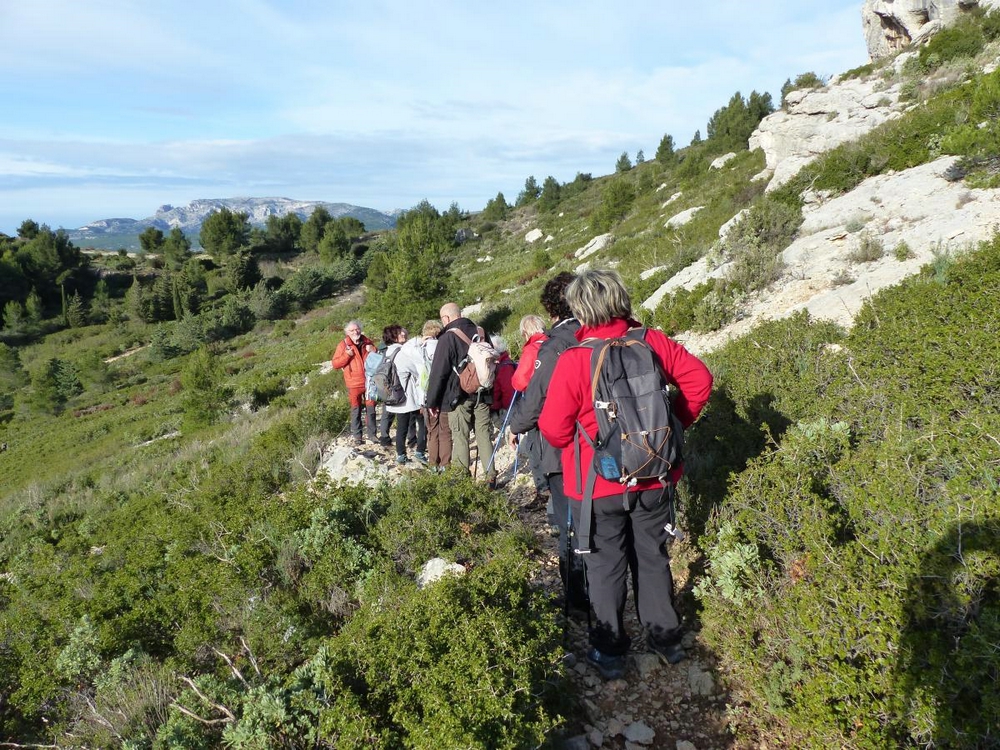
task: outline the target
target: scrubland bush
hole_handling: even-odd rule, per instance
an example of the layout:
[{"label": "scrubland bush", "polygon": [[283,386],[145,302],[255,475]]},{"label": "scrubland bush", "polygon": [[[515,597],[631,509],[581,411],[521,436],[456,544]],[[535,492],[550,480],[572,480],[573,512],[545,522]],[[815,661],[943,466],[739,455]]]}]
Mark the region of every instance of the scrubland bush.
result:
[{"label": "scrubland bush", "polygon": [[[873,298],[860,315],[842,353],[787,347],[793,324],[772,324],[720,353],[719,390],[693,437],[692,453],[714,434],[713,404],[731,402],[748,427],[758,419],[749,410],[757,398],[771,405],[770,425],[790,424],[760,454],[749,429],[745,447],[728,449],[748,462],[732,479],[702,544],[708,555],[708,575],[698,584],[705,636],[716,649],[740,700],[737,715],[796,747],[987,746],[1000,719],[1000,693],[981,688],[996,682],[995,657],[990,650],[1000,636],[1000,521],[995,436],[1000,433],[1000,390],[996,387],[995,341],[1000,329],[1000,315],[989,301],[1000,278],[1000,238],[954,260],[942,282],[933,268]],[[707,499],[719,497],[712,457],[692,472],[693,506],[705,513]],[[817,324],[798,322],[799,337]],[[775,366],[778,351],[793,368]]]}]

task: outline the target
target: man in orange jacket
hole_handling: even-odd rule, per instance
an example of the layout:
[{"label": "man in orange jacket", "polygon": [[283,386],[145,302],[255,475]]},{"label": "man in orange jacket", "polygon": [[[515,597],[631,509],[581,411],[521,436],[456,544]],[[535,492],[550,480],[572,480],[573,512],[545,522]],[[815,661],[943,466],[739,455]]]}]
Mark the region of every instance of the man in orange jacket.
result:
[{"label": "man in orange jacket", "polygon": [[366,398],[366,383],[364,363],[369,353],[375,351],[374,343],[362,333],[362,327],[359,321],[353,319],[344,327],[345,337],[337,346],[331,360],[332,368],[343,370],[351,408],[350,426],[353,438],[358,445],[363,445],[364,441],[362,434],[362,410],[364,407],[368,437],[370,442],[377,442],[375,412],[375,402]]}]

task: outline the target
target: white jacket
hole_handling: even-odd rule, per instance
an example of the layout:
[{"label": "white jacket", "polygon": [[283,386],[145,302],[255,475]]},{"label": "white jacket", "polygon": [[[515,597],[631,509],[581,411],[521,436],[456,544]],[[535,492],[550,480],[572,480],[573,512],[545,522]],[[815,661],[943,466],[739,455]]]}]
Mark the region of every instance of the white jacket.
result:
[{"label": "white jacket", "polygon": [[399,378],[406,396],[406,401],[396,406],[385,406],[388,412],[397,414],[416,411],[423,407],[425,393],[421,383],[421,372],[426,380],[426,369],[429,364],[425,358],[425,350],[422,338],[416,337],[409,340],[403,345],[397,344],[390,345],[385,352],[388,358],[398,351],[393,361]]}]

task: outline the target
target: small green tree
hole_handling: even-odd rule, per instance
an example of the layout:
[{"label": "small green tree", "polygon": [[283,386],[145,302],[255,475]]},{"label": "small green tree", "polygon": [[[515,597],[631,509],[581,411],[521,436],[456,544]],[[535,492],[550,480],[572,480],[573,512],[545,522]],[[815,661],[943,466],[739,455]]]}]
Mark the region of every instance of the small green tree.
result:
[{"label": "small green tree", "polygon": [[26,316],[25,315],[24,306],[18,300],[12,300],[4,306],[3,320],[5,330],[15,334],[19,333],[23,330]]},{"label": "small green tree", "polygon": [[22,222],[17,231],[17,236],[28,240],[34,239],[39,234],[40,228],[39,224],[35,220],[27,219]]},{"label": "small green tree", "polygon": [[61,391],[59,382],[61,363],[58,358],[50,358],[32,375],[30,393],[28,399],[28,404],[31,409],[38,412],[50,414],[56,414],[60,412],[65,404],[66,398]]},{"label": "small green tree", "polygon": [[489,201],[486,205],[480,216],[485,221],[500,221],[506,219],[509,213],[510,207],[507,203],[502,192],[498,192],[497,196]]},{"label": "small green tree", "polygon": [[630,171],[633,166],[627,152],[623,151],[616,164],[616,173],[624,173]]},{"label": "small green tree", "polygon": [[702,143],[702,137],[700,129],[696,129],[691,141],[691,145],[696,145]]},{"label": "small green tree", "polygon": [[104,323],[109,317],[111,306],[111,300],[106,281],[102,278],[98,282],[95,288],[90,308],[90,316],[93,323]]},{"label": "small green tree", "polygon": [[299,244],[303,222],[297,214],[289,213],[281,217],[273,215],[268,217],[265,226],[265,243],[268,251],[275,253],[291,253],[295,251]]},{"label": "small green tree", "polygon": [[138,237],[143,252],[150,255],[159,254],[164,243],[164,234],[160,229],[150,226],[140,233]]},{"label": "small green tree", "polygon": [[327,224],[318,249],[319,255],[324,262],[332,263],[345,257],[350,249],[350,241],[340,221],[333,220]]},{"label": "small green tree", "polygon": [[165,261],[168,267],[175,270],[183,266],[191,256],[191,243],[181,229],[175,227],[170,232],[163,244],[162,250]]},{"label": "small green tree", "polygon": [[206,218],[202,225],[200,236],[200,244],[216,261],[222,261],[235,254],[248,243],[250,233],[249,216],[244,212],[234,212],[227,208],[223,207]]},{"label": "small green tree", "polygon": [[635,199],[635,191],[630,181],[626,178],[618,178],[608,183],[602,193],[602,201],[600,206],[593,214],[591,220],[592,230],[600,232],[607,232],[615,224],[623,219],[630,209]]},{"label": "small green tree", "polygon": [[44,317],[44,304],[36,289],[33,287],[27,298],[25,305],[25,310],[28,320],[32,325],[36,325],[40,323]]},{"label": "small green tree", "polygon": [[544,181],[541,193],[538,202],[538,207],[540,211],[550,211],[557,207],[560,201],[561,188],[557,180],[552,176],[548,176]]},{"label": "small green tree", "polygon": [[673,165],[676,161],[676,157],[674,141],[673,137],[669,134],[665,134],[661,140],[656,152],[655,158],[657,162],[665,166]]},{"label": "small green tree", "polygon": [[72,328],[78,328],[87,324],[87,308],[85,303],[78,292],[74,292],[67,302],[66,317],[67,324]]},{"label": "small green tree", "polygon": [[319,206],[310,215],[301,227],[299,242],[304,252],[311,253],[317,253],[327,226],[333,219],[325,207]]},{"label": "small green tree", "polygon": [[642,165],[645,161],[644,151],[641,149],[639,149],[636,154],[635,163],[637,165]]},{"label": "small green tree", "polygon": [[137,277],[133,277],[133,284],[126,293],[124,303],[126,312],[130,319],[136,322],[142,323],[149,322],[151,318],[151,306],[148,294]]},{"label": "small green tree", "polygon": [[231,292],[252,287],[261,280],[261,274],[256,258],[247,250],[235,254],[229,258],[225,266],[226,283],[227,287]]},{"label": "small green tree", "polygon": [[191,355],[180,376],[180,380],[183,391],[182,401],[185,424],[193,428],[213,423],[225,409],[232,394],[232,390],[222,384],[223,373],[215,357],[207,346],[202,346]]},{"label": "small green tree", "polygon": [[540,196],[540,189],[533,174],[526,179],[524,187],[518,196],[516,203],[518,207],[524,206],[534,202]]}]

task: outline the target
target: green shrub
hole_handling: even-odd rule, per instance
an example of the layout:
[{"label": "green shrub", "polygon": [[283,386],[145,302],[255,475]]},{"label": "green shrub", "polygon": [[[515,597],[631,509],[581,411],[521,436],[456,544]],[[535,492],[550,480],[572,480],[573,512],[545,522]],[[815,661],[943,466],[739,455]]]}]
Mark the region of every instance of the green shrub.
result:
[{"label": "green shrub", "polygon": [[895,259],[901,262],[908,260],[914,257],[914,253],[911,247],[902,239],[893,249],[893,255]]},{"label": "green shrub", "polygon": [[635,201],[636,194],[631,182],[626,176],[619,176],[609,182],[602,192],[602,201],[600,206],[591,217],[591,228],[596,232],[606,232],[625,217]]},{"label": "green shrub", "polygon": [[[749,456],[746,468],[730,479],[729,492],[702,544],[708,555],[708,577],[699,583],[705,637],[716,649],[745,710],[744,719],[798,747],[846,746],[872,748],[924,745],[972,748],[989,744],[1000,716],[998,693],[976,688],[995,679],[995,662],[987,652],[1000,634],[1000,514],[995,501],[1000,484],[989,465],[996,446],[983,437],[1000,432],[1000,390],[991,383],[1000,316],[990,300],[1000,277],[1000,237],[970,255],[953,258],[943,278],[930,265],[920,275],[874,297],[857,318],[843,356],[817,353],[822,369],[778,369],[766,360],[788,350],[772,339],[784,322],[731,345],[720,354],[726,366],[715,365],[718,385],[740,406],[752,395],[781,394],[769,403],[793,426],[763,454],[755,453],[752,439],[738,455]],[[691,488],[717,498],[717,465],[693,466]],[[692,453],[713,439],[713,406],[692,437]]]},{"label": "green shrub", "polygon": [[863,263],[872,262],[881,259],[885,253],[885,249],[883,241],[878,237],[869,232],[864,232],[858,236],[858,242],[847,255],[847,260],[852,263]]}]

